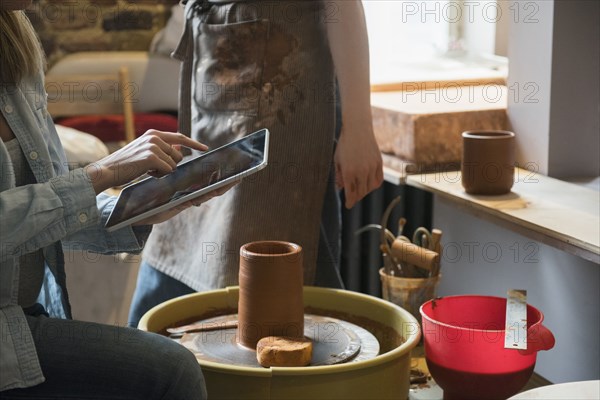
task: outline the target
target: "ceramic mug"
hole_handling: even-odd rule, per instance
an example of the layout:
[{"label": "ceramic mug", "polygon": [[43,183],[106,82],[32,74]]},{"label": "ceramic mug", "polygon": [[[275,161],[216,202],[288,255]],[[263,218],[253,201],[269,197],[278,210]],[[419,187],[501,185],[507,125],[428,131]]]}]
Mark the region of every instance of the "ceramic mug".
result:
[{"label": "ceramic mug", "polygon": [[239,290],[237,343],[253,349],[261,338],[268,336],[284,336],[300,338],[304,337],[303,269],[302,247],[293,243],[281,241],[259,241],[246,244],[240,248]]},{"label": "ceramic mug", "polygon": [[468,131],[462,133],[463,149],[461,168],[461,174],[462,184],[466,192],[470,194],[489,195],[499,195],[509,193],[513,185],[514,179],[515,151],[515,137],[514,132],[498,130],[488,131]]}]

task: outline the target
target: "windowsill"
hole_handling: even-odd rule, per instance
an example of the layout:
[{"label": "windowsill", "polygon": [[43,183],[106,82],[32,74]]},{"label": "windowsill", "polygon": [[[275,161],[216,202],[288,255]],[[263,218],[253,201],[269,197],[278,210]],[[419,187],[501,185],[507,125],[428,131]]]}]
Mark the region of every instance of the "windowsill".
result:
[{"label": "windowsill", "polygon": [[598,264],[600,263],[600,218],[598,214],[598,204],[600,204],[600,192],[585,187],[551,178],[524,169],[516,169],[514,185],[510,194],[495,196],[477,196],[467,194],[461,186],[460,171],[440,172],[426,174],[410,175],[406,177],[406,184],[431,192],[451,201],[456,205],[483,219],[487,219],[530,238],[549,245]]},{"label": "windowsill", "polygon": [[600,176],[596,177],[583,178],[574,178],[564,179],[564,181],[594,190],[600,192]]},{"label": "windowsill", "polygon": [[466,86],[491,84],[496,85],[505,85],[508,74],[508,62],[505,58],[496,56],[464,56],[462,57],[438,57],[391,64],[373,68],[371,75],[371,88],[372,92],[384,91],[428,89],[433,88],[437,85],[442,87],[450,85]]}]

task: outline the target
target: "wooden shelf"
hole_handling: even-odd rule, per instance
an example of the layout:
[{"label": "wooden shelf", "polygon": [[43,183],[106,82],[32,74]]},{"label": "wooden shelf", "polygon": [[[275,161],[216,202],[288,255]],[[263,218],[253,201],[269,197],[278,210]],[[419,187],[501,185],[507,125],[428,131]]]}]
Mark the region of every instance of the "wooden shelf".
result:
[{"label": "wooden shelf", "polygon": [[425,174],[407,175],[405,184],[431,192],[451,201],[458,206],[479,217],[496,223],[530,238],[557,248],[600,265],[600,195],[598,191],[544,176],[534,172],[516,168],[514,185],[510,194],[495,196],[479,196],[466,194],[461,184],[460,171],[437,172]]},{"label": "wooden shelf", "polygon": [[382,153],[383,168],[384,176],[384,180],[390,183],[397,185],[404,184],[409,170],[409,166],[415,165],[414,164],[404,160],[392,155]]}]

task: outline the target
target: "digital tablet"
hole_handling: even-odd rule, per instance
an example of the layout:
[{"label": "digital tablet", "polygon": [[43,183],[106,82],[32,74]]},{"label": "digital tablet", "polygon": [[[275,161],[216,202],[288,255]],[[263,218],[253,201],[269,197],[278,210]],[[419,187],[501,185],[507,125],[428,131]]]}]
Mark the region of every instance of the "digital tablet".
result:
[{"label": "digital tablet", "polygon": [[210,151],[178,165],[175,171],[163,177],[158,178],[150,177],[125,187],[120,194],[105,226],[108,231],[113,231],[169,209],[237,181],[264,168],[268,164],[269,130],[263,129],[223,146]]}]

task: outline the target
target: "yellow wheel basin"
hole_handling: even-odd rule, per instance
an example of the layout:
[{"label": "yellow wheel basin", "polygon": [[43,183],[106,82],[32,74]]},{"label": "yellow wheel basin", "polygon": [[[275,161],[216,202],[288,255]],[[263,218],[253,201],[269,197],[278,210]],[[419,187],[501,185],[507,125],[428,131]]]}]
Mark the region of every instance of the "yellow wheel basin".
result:
[{"label": "yellow wheel basin", "polygon": [[[381,351],[375,358],[350,363],[321,366],[256,368],[199,360],[206,380],[209,399],[393,399],[404,399],[408,398],[410,362],[410,351],[418,344],[421,334],[417,320],[407,311],[389,302],[370,296],[349,291],[312,287],[304,287],[304,301],[306,313],[333,316],[353,323],[370,331],[380,343]],[[163,334],[165,329],[182,323],[200,319],[207,315],[236,313],[239,291],[236,286],[224,289],[187,295],[163,303],[146,312],[139,324],[139,329]]]}]

